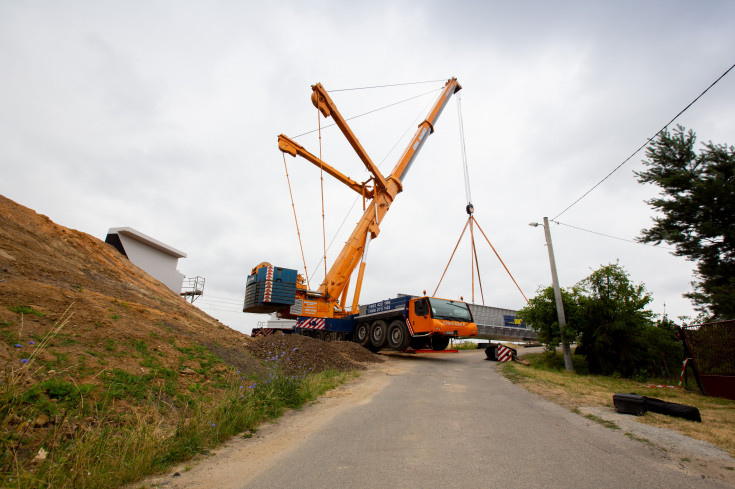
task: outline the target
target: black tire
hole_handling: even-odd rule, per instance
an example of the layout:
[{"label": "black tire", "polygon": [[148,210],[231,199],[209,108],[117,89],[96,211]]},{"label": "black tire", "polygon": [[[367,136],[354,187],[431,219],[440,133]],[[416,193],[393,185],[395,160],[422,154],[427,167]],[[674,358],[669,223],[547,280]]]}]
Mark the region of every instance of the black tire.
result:
[{"label": "black tire", "polygon": [[411,339],[410,347],[416,350],[420,350],[429,348],[430,344],[430,337],[415,337]]},{"label": "black tire", "polygon": [[377,320],[372,323],[370,330],[370,344],[376,348],[381,348],[385,345],[387,338],[387,324],[382,320]]},{"label": "black tire", "polygon": [[406,350],[410,346],[411,340],[407,327],[404,321],[398,320],[393,320],[388,327],[387,342],[390,347],[395,350],[400,351]]},{"label": "black tire", "polygon": [[446,349],[449,344],[450,338],[446,336],[432,336],[432,350],[437,351],[442,351]]},{"label": "black tire", "polygon": [[645,401],[648,411],[685,419],[693,421],[701,422],[701,415],[697,407],[668,402],[659,399],[646,397]]},{"label": "black tire", "polygon": [[499,346],[495,344],[491,344],[485,348],[485,352],[487,359],[493,361],[497,361],[497,346]]},{"label": "black tire", "polygon": [[357,323],[354,334],[354,341],[362,346],[365,346],[370,343],[370,336],[369,331],[370,329],[368,323],[364,322],[359,322],[361,323]]}]

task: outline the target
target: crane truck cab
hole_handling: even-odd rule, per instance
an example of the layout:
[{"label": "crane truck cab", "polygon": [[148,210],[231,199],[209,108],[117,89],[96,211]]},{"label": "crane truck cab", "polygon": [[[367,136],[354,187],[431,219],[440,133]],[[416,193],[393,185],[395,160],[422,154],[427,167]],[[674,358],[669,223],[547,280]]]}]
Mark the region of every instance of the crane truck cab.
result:
[{"label": "crane truck cab", "polygon": [[473,320],[470,309],[465,302],[425,296],[420,297],[402,296],[359,307],[361,312],[351,318],[355,321],[352,339],[374,351],[387,347],[399,351],[404,351],[410,348],[417,350],[430,348],[435,351],[444,351],[452,338],[477,336],[477,327]]},{"label": "crane truck cab", "polygon": [[408,317],[414,336],[429,334],[432,340],[432,348],[440,350],[444,349],[451,338],[477,336],[477,327],[473,320],[471,312],[466,302],[443,299],[434,297],[421,297],[411,301],[409,306]]}]

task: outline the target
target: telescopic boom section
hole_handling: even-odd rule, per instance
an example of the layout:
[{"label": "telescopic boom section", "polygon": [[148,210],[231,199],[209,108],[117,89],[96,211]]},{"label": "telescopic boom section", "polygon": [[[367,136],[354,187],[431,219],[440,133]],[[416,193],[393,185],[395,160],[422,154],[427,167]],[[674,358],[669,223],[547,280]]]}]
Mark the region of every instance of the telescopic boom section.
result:
[{"label": "telescopic boom section", "polygon": [[[379,233],[379,225],[382,221],[396,195],[402,190],[402,182],[420,150],[434,129],[436,121],[452,95],[461,89],[456,79],[452,77],[446,84],[441,94],[429,113],[427,118],[421,123],[406,149],[391,173],[385,181],[385,188],[380,187],[378,176],[382,179],[382,175],[375,169],[376,180],[375,196],[367,206],[365,211],[325,278],[318,290],[327,301],[336,301],[347,285],[349,278],[360,262],[368,240],[377,237]],[[357,283],[356,292],[361,284]]]}]

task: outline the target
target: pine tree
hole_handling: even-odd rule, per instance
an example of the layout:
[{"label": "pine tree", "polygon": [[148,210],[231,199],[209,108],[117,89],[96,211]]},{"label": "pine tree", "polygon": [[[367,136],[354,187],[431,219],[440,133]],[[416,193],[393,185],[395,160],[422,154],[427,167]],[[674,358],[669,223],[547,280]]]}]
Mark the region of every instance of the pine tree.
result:
[{"label": "pine tree", "polygon": [[703,149],[697,155],[695,148],[696,137],[693,131],[678,126],[671,132],[664,130],[647,149],[647,159],[643,162],[647,169],[636,174],[640,183],[657,185],[661,191],[658,197],[646,202],[661,214],[654,218],[654,226],[643,231],[638,241],[658,244],[664,241],[675,246],[675,254],[696,262],[696,279],[692,283],[693,291],[684,295],[690,298],[700,312],[711,320],[735,319],[735,147],[710,142],[703,145]]}]

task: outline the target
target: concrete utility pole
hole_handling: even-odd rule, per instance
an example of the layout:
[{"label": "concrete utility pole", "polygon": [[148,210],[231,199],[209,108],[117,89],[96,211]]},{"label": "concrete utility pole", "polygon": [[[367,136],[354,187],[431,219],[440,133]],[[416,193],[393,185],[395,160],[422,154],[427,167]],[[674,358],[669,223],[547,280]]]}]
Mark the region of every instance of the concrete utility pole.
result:
[{"label": "concrete utility pole", "polygon": [[[566,371],[573,371],[573,366],[570,346],[564,335],[566,327],[566,322],[561,293],[557,273],[549,224],[548,217],[544,217],[544,225],[545,235],[548,251],[554,292],[555,296],[558,319],[562,340],[563,353],[565,364]],[[531,226],[536,227],[540,224],[537,223],[530,223]]]}]

